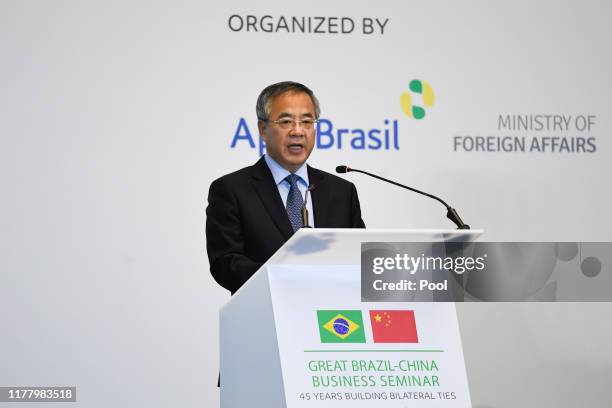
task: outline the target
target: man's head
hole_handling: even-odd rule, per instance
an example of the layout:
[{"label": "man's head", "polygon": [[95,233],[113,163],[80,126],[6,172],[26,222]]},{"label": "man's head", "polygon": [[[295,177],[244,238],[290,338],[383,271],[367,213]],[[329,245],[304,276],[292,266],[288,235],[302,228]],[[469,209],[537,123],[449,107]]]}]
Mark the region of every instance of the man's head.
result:
[{"label": "man's head", "polygon": [[256,108],[258,120],[258,126],[260,134],[266,144],[266,152],[279,164],[291,172],[295,172],[308,158],[314,147],[316,121],[319,117],[320,111],[318,100],[309,88],[296,82],[283,82],[267,86],[258,97]]}]

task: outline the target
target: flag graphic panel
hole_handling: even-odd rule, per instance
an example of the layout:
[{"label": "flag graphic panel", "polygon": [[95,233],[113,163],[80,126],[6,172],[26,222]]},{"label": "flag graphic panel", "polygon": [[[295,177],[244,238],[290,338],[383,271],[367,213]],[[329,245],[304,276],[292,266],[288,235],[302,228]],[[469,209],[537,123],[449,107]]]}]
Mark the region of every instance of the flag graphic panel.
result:
[{"label": "flag graphic panel", "polygon": [[370,310],[369,314],[371,322],[374,343],[418,343],[418,339],[414,311],[410,310]]},{"label": "flag graphic panel", "polygon": [[363,323],[362,312],[358,310],[318,310],[317,315],[320,338],[322,343],[365,343],[365,335],[363,327]]}]

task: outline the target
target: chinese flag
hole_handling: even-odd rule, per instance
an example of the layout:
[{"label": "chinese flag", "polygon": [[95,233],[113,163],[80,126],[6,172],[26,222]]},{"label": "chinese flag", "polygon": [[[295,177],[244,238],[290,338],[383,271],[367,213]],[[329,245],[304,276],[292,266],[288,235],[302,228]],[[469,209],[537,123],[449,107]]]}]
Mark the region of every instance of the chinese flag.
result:
[{"label": "chinese flag", "polygon": [[369,310],[374,343],[418,343],[418,338],[414,314],[413,310]]}]

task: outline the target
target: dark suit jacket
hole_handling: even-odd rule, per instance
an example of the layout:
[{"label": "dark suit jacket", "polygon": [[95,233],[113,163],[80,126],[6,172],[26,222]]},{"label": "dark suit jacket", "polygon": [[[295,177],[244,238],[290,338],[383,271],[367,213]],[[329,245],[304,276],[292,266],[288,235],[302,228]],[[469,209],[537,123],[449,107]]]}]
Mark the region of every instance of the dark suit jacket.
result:
[{"label": "dark suit jacket", "polygon": [[[243,284],[294,234],[281,196],[263,156],[257,163],[215,180],[209,188],[206,227],[207,249],[212,275],[219,284],[233,293]],[[308,166],[309,182],[317,187],[310,193],[313,205],[315,228],[364,228],[357,192],[353,184],[336,176]]]}]

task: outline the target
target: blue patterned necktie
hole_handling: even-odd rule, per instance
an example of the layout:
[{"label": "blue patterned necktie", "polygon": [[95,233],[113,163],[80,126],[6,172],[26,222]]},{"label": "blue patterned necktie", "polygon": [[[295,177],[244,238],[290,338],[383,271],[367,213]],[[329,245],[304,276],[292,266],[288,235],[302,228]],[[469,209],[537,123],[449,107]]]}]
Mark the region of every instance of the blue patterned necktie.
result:
[{"label": "blue patterned necktie", "polygon": [[304,202],[303,198],[299,189],[297,183],[300,177],[295,174],[291,174],[284,179],[290,183],[290,187],[287,199],[286,208],[290,222],[294,231],[295,232],[303,226],[301,212]]}]

